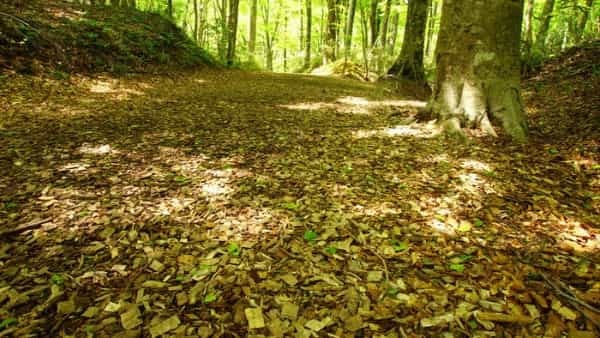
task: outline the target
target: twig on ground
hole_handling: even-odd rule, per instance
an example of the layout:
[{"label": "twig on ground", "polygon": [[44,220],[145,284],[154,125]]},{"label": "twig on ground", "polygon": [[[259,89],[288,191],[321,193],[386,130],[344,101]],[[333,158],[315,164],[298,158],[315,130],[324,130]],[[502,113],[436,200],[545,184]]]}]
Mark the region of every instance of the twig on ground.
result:
[{"label": "twig on ground", "polygon": [[46,223],[50,222],[53,219],[49,218],[44,219],[31,222],[30,223],[18,226],[16,228],[0,231],[0,238],[3,238],[4,236],[8,236],[16,234],[19,234],[26,231],[35,229]]}]

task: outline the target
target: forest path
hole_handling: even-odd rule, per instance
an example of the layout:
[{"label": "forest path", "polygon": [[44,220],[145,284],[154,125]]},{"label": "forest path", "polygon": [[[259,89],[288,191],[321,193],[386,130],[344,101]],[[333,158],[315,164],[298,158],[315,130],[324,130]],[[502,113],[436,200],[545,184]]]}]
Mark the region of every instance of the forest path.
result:
[{"label": "forest path", "polygon": [[597,304],[600,294],[600,240],[596,175],[598,168],[582,149],[575,158],[562,146],[538,139],[527,145],[514,145],[499,139],[477,139],[471,144],[444,139],[431,124],[414,122],[413,115],[425,102],[397,96],[381,87],[353,81],[305,76],[232,72],[202,72],[171,77],[136,76],[122,79],[74,77],[66,81],[7,75],[0,83],[0,209],[0,225],[4,231],[42,219],[32,230],[2,235],[0,283],[3,326],[17,337],[33,331],[46,336],[94,334],[99,337],[133,337],[164,332],[203,336],[253,333],[271,335],[329,333],[339,336],[452,332],[510,331],[514,335],[541,336],[545,330],[593,330],[585,318],[598,321],[598,315],[560,296],[545,279],[575,286],[577,298],[589,304]]}]

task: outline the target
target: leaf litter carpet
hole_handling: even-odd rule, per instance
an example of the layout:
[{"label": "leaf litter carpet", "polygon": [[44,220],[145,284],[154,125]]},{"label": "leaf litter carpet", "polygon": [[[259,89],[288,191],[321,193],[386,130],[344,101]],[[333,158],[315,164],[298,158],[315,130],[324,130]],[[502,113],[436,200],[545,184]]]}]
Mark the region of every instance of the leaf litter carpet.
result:
[{"label": "leaf litter carpet", "polygon": [[[501,139],[471,138],[471,142],[457,142],[440,135],[433,124],[413,119],[424,102],[399,96],[379,86],[346,80],[305,76],[206,71],[169,76],[134,76],[122,78],[72,76],[68,81],[6,74],[0,82],[0,230],[0,335],[19,337],[242,337],[246,336],[341,337],[555,337],[597,337],[600,320],[600,268],[598,139],[588,126],[582,138],[565,129],[566,139],[544,131],[544,97],[532,90],[526,94],[529,106],[536,107],[531,144],[516,145]],[[565,113],[546,105],[551,123]]]}]

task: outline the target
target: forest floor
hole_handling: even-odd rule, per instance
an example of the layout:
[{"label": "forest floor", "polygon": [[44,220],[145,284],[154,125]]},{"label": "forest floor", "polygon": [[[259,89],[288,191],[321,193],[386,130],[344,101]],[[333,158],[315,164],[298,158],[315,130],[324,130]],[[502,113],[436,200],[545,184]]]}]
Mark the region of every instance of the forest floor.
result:
[{"label": "forest floor", "polygon": [[208,71],[167,76],[93,77],[73,76],[65,80],[8,74],[0,78],[0,280],[0,335],[22,337],[32,333],[41,336],[109,337],[172,336],[208,337],[265,336],[331,337],[510,336],[597,337],[600,320],[600,171],[598,146],[598,72],[586,69],[560,81],[552,78],[557,72],[551,69],[526,83],[525,99],[531,118],[532,140],[524,145],[472,135],[470,142],[458,142],[438,134],[434,124],[414,121],[414,114],[425,102],[395,94],[382,87],[355,81],[312,76]]}]

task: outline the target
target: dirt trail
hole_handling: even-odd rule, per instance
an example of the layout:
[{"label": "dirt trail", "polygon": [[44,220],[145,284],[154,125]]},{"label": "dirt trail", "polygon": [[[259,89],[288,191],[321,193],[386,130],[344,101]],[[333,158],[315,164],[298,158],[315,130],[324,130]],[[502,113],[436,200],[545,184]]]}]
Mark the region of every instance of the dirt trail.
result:
[{"label": "dirt trail", "polygon": [[[260,334],[271,336],[435,336],[447,332],[464,337],[504,332],[525,337],[569,330],[591,333],[600,316],[581,303],[597,308],[600,297],[600,253],[598,160],[588,148],[574,154],[576,145],[553,144],[537,134],[529,145],[513,145],[501,139],[476,139],[471,143],[455,142],[437,134],[434,124],[414,122],[414,114],[425,102],[399,96],[375,85],[331,78],[234,72],[204,72],[166,77],[94,78],[76,77],[62,81],[10,75],[0,78],[0,227],[6,231],[39,220],[47,220],[34,229],[3,235],[0,250],[0,301],[4,330],[19,338],[30,332],[45,336],[135,337],[165,334],[209,337]],[[571,299],[550,285],[570,284]]]}]

